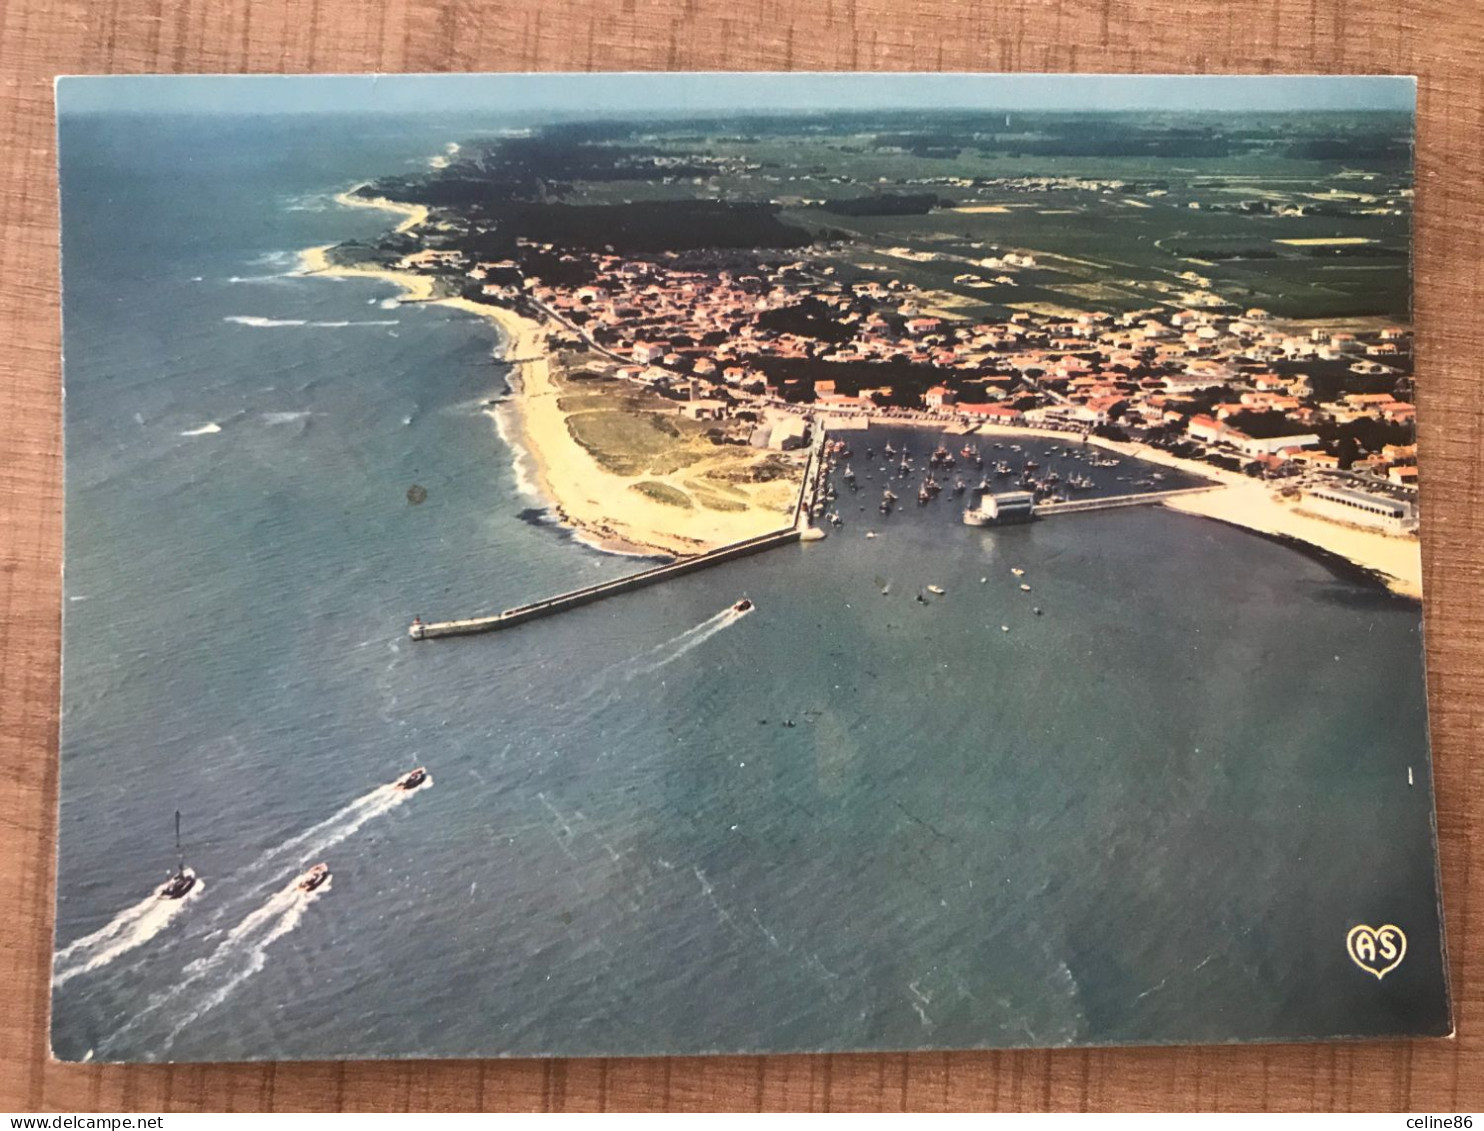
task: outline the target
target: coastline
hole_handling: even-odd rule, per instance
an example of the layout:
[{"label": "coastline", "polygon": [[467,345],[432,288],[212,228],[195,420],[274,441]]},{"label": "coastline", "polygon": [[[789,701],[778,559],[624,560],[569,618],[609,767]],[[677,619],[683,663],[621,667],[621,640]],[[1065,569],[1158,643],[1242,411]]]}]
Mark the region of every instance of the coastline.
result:
[{"label": "coastline", "polygon": [[[527,480],[563,526],[584,544],[604,552],[641,557],[684,557],[788,526],[791,518],[780,509],[750,505],[733,512],[696,507],[684,509],[656,501],[634,490],[635,484],[655,476],[622,476],[604,467],[571,435],[567,411],[558,403],[562,390],[546,343],[547,325],[509,309],[475,302],[459,296],[439,296],[432,277],[385,268],[335,265],[328,260],[329,244],[301,250],[299,274],[366,278],[393,284],[403,292],[399,301],[438,304],[483,317],[497,326],[504,339],[500,358],[508,367],[513,395],[486,410],[500,435],[515,452],[518,476]],[[789,513],[796,491],[790,488]]]},{"label": "coastline", "polygon": [[[1215,490],[1167,499],[1160,505],[1193,516],[1213,519],[1286,544],[1298,543],[1344,561],[1399,596],[1420,601],[1422,594],[1422,569],[1420,539],[1394,536],[1332,521],[1305,513],[1299,504],[1277,499],[1263,481],[1197,461],[1184,459],[1146,445],[1090,436],[1087,442],[1123,456],[1188,472],[1220,484]],[[983,425],[977,435],[1029,435],[1066,440],[1069,434],[1045,428]]]},{"label": "coastline", "polygon": [[430,209],[426,206],[397,202],[384,197],[363,197],[355,194],[355,188],[337,194],[334,199],[336,203],[349,207],[369,208],[396,213],[404,217],[392,231],[399,233],[404,233],[426,222],[430,214]]},{"label": "coastline", "polygon": [[[329,244],[302,250],[299,273],[369,278],[397,285],[403,302],[433,302],[468,312],[494,323],[504,336],[503,360],[509,367],[513,395],[487,410],[503,438],[515,452],[517,471],[565,527],[587,545],[608,552],[642,556],[686,556],[788,525],[788,519],[751,499],[739,512],[674,506],[647,496],[634,488],[648,479],[680,485],[673,476],[621,475],[600,464],[568,428],[569,413],[558,401],[565,390],[545,340],[549,327],[512,310],[439,294],[434,280],[426,275],[386,268],[335,265],[328,261]],[[1090,436],[1087,442],[1125,457],[1174,468],[1218,484],[1218,489],[1163,501],[1169,509],[1222,522],[1268,538],[1314,548],[1320,556],[1341,559],[1402,598],[1422,599],[1421,540],[1353,527],[1305,513],[1299,504],[1277,498],[1262,481],[1142,444]],[[967,427],[960,421],[887,418],[871,424],[933,429],[958,435],[1029,435],[1066,441],[1069,433],[1045,428],[989,424]],[[404,233],[428,221],[428,207],[353,195],[351,190],[334,198],[343,205],[387,211],[403,217],[394,230]]]}]

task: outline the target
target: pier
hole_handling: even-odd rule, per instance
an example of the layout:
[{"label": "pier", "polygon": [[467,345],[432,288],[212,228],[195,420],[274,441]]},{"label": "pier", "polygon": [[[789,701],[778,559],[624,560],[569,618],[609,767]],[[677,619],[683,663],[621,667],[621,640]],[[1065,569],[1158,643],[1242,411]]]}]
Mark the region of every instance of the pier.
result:
[{"label": "pier", "polygon": [[503,629],[657,583],[781,546],[801,541],[803,532],[797,528],[787,528],[737,542],[707,553],[685,558],[621,578],[571,591],[540,601],[515,607],[490,616],[424,624],[416,620],[408,631],[412,639],[417,640],[476,634]]},{"label": "pier", "polygon": [[818,428],[806,462],[792,525],[617,579],[566,592],[547,599],[507,609],[495,615],[429,623],[416,619],[409,628],[410,639],[421,640],[478,634],[507,628],[594,602],[785,545],[822,538],[824,534],[810,525],[810,515],[825,487],[827,469],[823,454],[825,430]]},{"label": "pier", "polygon": [[1185,495],[1207,492],[1221,488],[1222,484],[1209,484],[1191,487],[1168,489],[1125,495],[1069,501],[1062,503],[1036,503],[1035,516],[1041,518],[1062,514],[1079,513],[1161,503],[1167,499]]}]

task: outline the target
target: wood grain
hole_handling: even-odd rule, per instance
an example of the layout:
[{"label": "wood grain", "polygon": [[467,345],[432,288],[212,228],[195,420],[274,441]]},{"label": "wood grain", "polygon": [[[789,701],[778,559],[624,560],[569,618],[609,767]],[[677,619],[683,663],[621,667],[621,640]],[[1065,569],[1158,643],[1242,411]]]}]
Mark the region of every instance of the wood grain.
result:
[{"label": "wood grain", "polygon": [[[1444,1112],[1484,1108],[1484,757],[1475,753],[1484,735],[1484,412],[1479,411],[1484,110],[1484,8],[1454,0],[1002,0],[645,0],[476,3],[457,0],[113,0],[0,0],[0,529],[0,760],[9,780],[0,797],[0,981],[9,991],[0,1029],[0,1108],[11,1110],[830,1109],[1375,1109]],[[51,80],[56,73],[554,70],[777,69],[1388,72],[1420,75],[1416,276],[1429,670],[1446,909],[1459,1033],[1452,1041],[1310,1046],[710,1059],[117,1067],[53,1065],[45,1055],[55,821],[61,534],[61,462],[56,195]]]}]

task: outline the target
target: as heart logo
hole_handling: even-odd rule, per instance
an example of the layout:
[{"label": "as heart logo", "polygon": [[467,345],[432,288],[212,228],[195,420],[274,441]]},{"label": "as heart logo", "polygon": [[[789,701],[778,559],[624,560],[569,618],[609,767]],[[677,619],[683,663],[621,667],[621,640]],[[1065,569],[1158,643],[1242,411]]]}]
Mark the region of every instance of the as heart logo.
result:
[{"label": "as heart logo", "polygon": [[1375,928],[1362,924],[1351,928],[1346,937],[1347,952],[1353,962],[1380,980],[1399,965],[1405,956],[1407,944],[1404,932],[1398,927],[1389,924]]}]

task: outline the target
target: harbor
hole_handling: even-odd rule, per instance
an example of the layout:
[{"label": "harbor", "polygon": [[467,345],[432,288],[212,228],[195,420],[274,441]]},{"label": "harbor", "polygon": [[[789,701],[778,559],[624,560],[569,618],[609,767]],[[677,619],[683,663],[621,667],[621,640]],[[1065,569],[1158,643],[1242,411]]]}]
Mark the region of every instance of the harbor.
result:
[{"label": "harbor", "polygon": [[811,516],[820,509],[828,486],[829,462],[825,454],[827,440],[824,428],[816,428],[804,467],[799,494],[791,525],[613,580],[565,592],[543,600],[507,609],[495,615],[426,623],[416,616],[407,632],[414,641],[479,634],[504,629],[678,577],[781,547],[824,537],[824,532],[812,526]]},{"label": "harbor", "polygon": [[[414,641],[480,634],[502,630],[784,546],[825,538],[822,522],[837,528],[844,525],[833,475],[838,468],[842,489],[857,495],[872,472],[858,477],[850,461],[857,458],[897,479],[917,476],[912,454],[886,440],[881,452],[866,446],[858,456],[847,439],[832,436],[818,420],[813,427],[790,525],[612,580],[576,589],[485,616],[426,622],[415,616],[407,632]],[[997,526],[1053,516],[1159,504],[1168,499],[1217,489],[1214,483],[1155,488],[1155,479],[1136,479],[1133,492],[1069,469],[1065,481],[1051,469],[1035,474],[1042,462],[1059,464],[1061,457],[1095,468],[1116,467],[1120,462],[1071,445],[1030,452],[1013,443],[1002,454],[1020,458],[1018,478],[1005,458],[987,459],[978,446],[966,442],[956,456],[942,443],[926,457],[922,485],[916,497],[920,506],[935,502],[946,486],[951,497],[970,495],[980,501],[961,512],[964,525]],[[985,472],[972,493],[963,478],[950,475],[960,461]],[[1101,487],[1116,493],[1080,498],[1068,497],[1056,488],[1063,482],[1080,491]],[[894,511],[898,497],[887,487],[878,509],[884,519]],[[995,480],[1006,480],[1006,490],[995,490]]]}]

